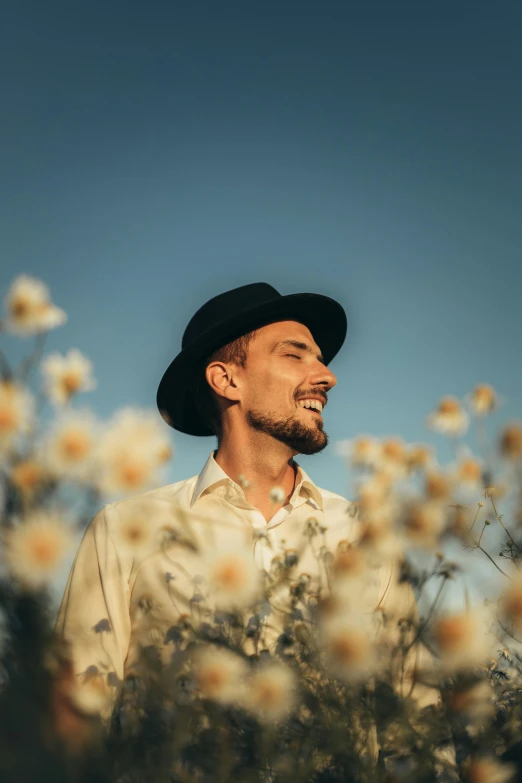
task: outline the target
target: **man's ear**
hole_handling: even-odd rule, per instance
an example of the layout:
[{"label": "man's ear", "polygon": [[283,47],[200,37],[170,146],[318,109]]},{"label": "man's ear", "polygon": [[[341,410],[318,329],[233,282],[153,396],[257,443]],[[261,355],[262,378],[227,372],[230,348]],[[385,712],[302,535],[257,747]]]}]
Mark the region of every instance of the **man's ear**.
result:
[{"label": "man's ear", "polygon": [[240,393],[236,369],[234,365],[217,361],[208,365],[206,369],[206,379],[211,389],[219,396],[234,401],[240,399]]}]

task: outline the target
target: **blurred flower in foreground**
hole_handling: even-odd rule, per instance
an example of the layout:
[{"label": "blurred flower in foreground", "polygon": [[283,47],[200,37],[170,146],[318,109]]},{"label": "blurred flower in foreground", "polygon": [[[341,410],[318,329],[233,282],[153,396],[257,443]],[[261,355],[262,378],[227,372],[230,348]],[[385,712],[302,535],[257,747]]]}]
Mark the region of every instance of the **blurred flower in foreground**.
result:
[{"label": "blurred flower in foreground", "polygon": [[282,503],[287,495],[282,488],[278,486],[274,486],[270,491],[269,495],[271,503],[276,504]]},{"label": "blurred flower in foreground", "polygon": [[467,721],[476,724],[481,724],[493,718],[495,713],[495,692],[489,683],[483,680],[474,683],[457,686],[446,694],[446,702],[449,709],[460,716]]},{"label": "blurred flower in foreground", "polygon": [[520,634],[522,631],[522,574],[518,573],[510,581],[509,585],[499,598],[499,607],[503,620],[513,624],[515,631]]},{"label": "blurred flower in foreground", "polygon": [[118,520],[111,531],[120,551],[131,556],[144,556],[152,551],[160,549],[161,543],[159,536],[165,528],[169,528],[172,521],[172,513],[169,504],[138,497],[131,502],[124,502],[116,504],[115,508]]},{"label": "blurred flower in foreground", "polygon": [[92,376],[92,364],[78,349],[71,349],[66,356],[55,353],[51,354],[44,359],[40,366],[44,381],[45,393],[52,402],[57,405],[62,405],[68,402],[78,392],[90,391],[96,387],[96,382]]},{"label": "blurred flower in foreground", "polygon": [[75,707],[83,714],[96,716],[99,715],[104,715],[111,706],[111,687],[107,684],[106,677],[99,674],[95,676],[86,677],[85,675],[79,680],[75,682],[73,687],[68,691],[68,695]]},{"label": "blurred flower in foreground", "polygon": [[375,437],[364,435],[360,435],[353,439],[342,440],[335,443],[335,451],[337,455],[351,460],[353,466],[358,467],[365,466],[376,467],[380,456],[381,448],[379,441]]},{"label": "blurred flower in foreground", "polygon": [[504,764],[492,758],[485,757],[477,758],[468,759],[463,766],[463,778],[466,783],[508,783],[513,780],[517,769],[511,764]]},{"label": "blurred flower in foreground", "polygon": [[16,526],[5,533],[5,560],[10,573],[19,581],[21,585],[30,589],[36,589],[43,586],[53,578],[57,569],[73,544],[73,538],[70,528],[61,517],[51,512],[40,510],[35,510]]},{"label": "blurred flower in foreground", "polygon": [[432,447],[422,444],[411,445],[406,457],[408,466],[411,471],[428,467],[433,462],[433,451]]},{"label": "blurred flower in foreground", "polygon": [[34,399],[28,389],[17,383],[3,380],[0,384],[0,456],[8,453],[19,435],[30,431],[34,420]]},{"label": "blurred flower in foreground", "polygon": [[67,316],[65,312],[50,302],[50,296],[48,287],[40,281],[27,275],[20,275],[13,281],[4,301],[5,318],[4,323],[7,330],[21,336],[25,336],[49,330],[59,326],[66,322]]},{"label": "blurred flower in foreground", "polygon": [[193,656],[193,675],[201,696],[226,704],[239,703],[242,696],[243,683],[246,672],[246,663],[240,656],[225,648],[213,647],[200,648]]},{"label": "blurred flower in foreground", "polygon": [[39,448],[41,462],[45,464],[50,474],[57,478],[72,479],[83,481],[88,481],[94,478],[96,453],[100,427],[94,415],[89,409],[81,410],[75,410],[71,409],[60,414],[54,422]]},{"label": "blurred flower in foreground", "polygon": [[14,465],[10,474],[10,479],[19,492],[27,498],[30,499],[43,483],[45,479],[46,475],[43,465],[34,459],[29,459],[18,462]]},{"label": "blurred flower in foreground", "polygon": [[460,490],[469,492],[480,492],[483,487],[482,477],[483,471],[483,461],[475,456],[468,447],[462,447],[458,461],[449,466],[449,474],[454,482],[459,485]]},{"label": "blurred flower in foreground", "polygon": [[136,494],[148,488],[158,481],[157,469],[172,456],[172,449],[161,428],[161,424],[156,415],[151,412],[128,407],[118,411],[100,439],[98,454],[99,473],[98,484],[101,491],[110,495],[117,494]]},{"label": "blurred flower in foreground", "polygon": [[269,723],[283,719],[292,712],[297,703],[296,692],[297,681],[294,672],[287,666],[275,661],[261,664],[249,677],[246,683],[242,703],[243,708],[254,714],[260,721]]},{"label": "blurred flower in foreground", "polygon": [[384,439],[381,443],[381,450],[379,462],[379,467],[394,478],[402,478],[407,474],[408,468],[408,457],[406,445],[402,439],[398,437]]},{"label": "blurred flower in foreground", "polygon": [[512,422],[503,429],[500,440],[500,450],[503,456],[514,461],[518,460],[522,455],[522,424],[518,422]]},{"label": "blurred flower in foreground", "polygon": [[366,551],[370,557],[377,557],[382,562],[397,555],[401,549],[401,545],[394,526],[395,512],[392,508],[383,506],[379,509],[365,513],[361,521],[359,530],[358,543],[359,547]]},{"label": "blurred flower in foreground", "polygon": [[448,613],[440,616],[432,625],[431,634],[433,643],[440,657],[438,664],[444,671],[454,671],[470,669],[483,665],[491,653],[492,647],[492,639],[488,632],[489,614],[484,607],[478,607],[471,611],[456,613]]},{"label": "blurred flower in foreground", "polygon": [[433,500],[425,501],[415,501],[405,503],[402,525],[402,532],[407,544],[427,549],[433,549],[438,546],[440,537],[443,532],[445,524],[445,513],[444,506],[439,502]]},{"label": "blurred flower in foreground", "polygon": [[457,436],[465,433],[469,424],[469,416],[455,397],[451,396],[446,396],[440,401],[436,410],[428,415],[426,419],[427,426],[436,431],[451,436]]},{"label": "blurred flower in foreground", "polygon": [[320,620],[319,631],[320,635],[319,642],[324,653],[327,665],[336,676],[349,681],[358,681],[365,678],[376,671],[379,661],[375,639],[375,635],[369,615],[347,612],[344,606],[331,612],[327,612]]},{"label": "blurred flower in foreground", "polygon": [[466,397],[466,401],[476,416],[485,416],[496,408],[499,403],[498,395],[492,386],[487,384],[479,384]]},{"label": "blurred flower in foreground", "polygon": [[261,574],[255,563],[251,549],[246,546],[239,546],[232,548],[218,546],[215,550],[204,553],[203,565],[210,592],[216,606],[221,609],[230,609],[246,607],[256,601],[260,594],[261,584]]}]

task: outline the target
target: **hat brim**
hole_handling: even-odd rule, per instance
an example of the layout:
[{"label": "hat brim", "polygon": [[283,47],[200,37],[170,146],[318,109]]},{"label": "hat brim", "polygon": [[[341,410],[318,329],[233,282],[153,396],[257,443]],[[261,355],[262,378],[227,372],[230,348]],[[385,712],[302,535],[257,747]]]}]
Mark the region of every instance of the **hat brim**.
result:
[{"label": "hat brim", "polygon": [[347,319],[343,306],[329,297],[318,294],[302,293],[284,296],[244,311],[240,311],[216,324],[183,349],[170,364],[164,373],[159,385],[156,399],[159,411],[166,423],[177,431],[196,436],[209,436],[214,434],[204,423],[194,400],[193,384],[203,361],[218,348],[253,330],[281,320],[295,320],[308,327],[323,355],[325,365],[329,364],[343,345],[347,331]]}]

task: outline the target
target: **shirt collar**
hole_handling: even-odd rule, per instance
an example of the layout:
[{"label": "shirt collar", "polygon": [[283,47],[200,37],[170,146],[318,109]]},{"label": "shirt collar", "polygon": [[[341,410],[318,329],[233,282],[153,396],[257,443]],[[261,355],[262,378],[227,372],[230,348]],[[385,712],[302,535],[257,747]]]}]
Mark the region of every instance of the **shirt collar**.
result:
[{"label": "shirt collar", "polygon": [[[191,508],[199,498],[205,493],[211,492],[215,488],[219,486],[226,485],[232,486],[244,499],[244,492],[242,487],[231,479],[217,463],[214,458],[215,451],[210,454],[202,470],[197,479],[193,492],[190,504]],[[321,511],[324,510],[322,494],[317,486],[316,486],[302,467],[295,463],[297,467],[297,473],[295,489],[290,499],[291,504],[300,496],[310,498]]]}]

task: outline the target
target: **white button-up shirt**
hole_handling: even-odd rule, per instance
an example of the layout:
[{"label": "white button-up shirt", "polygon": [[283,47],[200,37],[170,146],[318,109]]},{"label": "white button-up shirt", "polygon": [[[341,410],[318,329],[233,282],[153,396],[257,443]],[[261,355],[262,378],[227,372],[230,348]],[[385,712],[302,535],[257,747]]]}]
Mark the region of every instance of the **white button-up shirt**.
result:
[{"label": "white button-up shirt", "polygon": [[[146,502],[149,511],[156,509],[159,517],[166,514],[177,517],[199,543],[224,546],[237,535],[253,549],[256,565],[269,573],[276,561],[290,551],[298,553],[295,575],[306,572],[323,591],[327,582],[323,559],[318,556],[325,546],[333,552],[340,540],[356,541],[358,529],[357,506],[341,496],[316,486],[298,464],[294,491],[288,502],[267,522],[260,510],[249,503],[242,488],[221,469],[211,453],[201,473],[197,476],[124,500],[106,505],[94,516],[85,533],[72,566],[56,622],[56,630],[68,642],[74,671],[79,680],[101,674],[114,689],[114,696],[125,676],[136,673],[147,658],[147,651],[154,647],[166,663],[172,650],[172,628],[182,614],[195,616],[198,610],[194,600],[197,592],[198,555],[173,542],[169,547],[134,553],[121,545],[119,526],[135,505]],[[397,564],[388,563],[376,569],[372,587],[365,586],[357,600],[371,612],[378,606],[402,618],[417,610],[410,584],[397,582]],[[438,690],[415,684],[413,695],[421,706],[439,701]],[[282,629],[276,617],[272,617],[264,644],[274,644]],[[429,665],[432,659],[419,645],[413,652],[423,666]],[[310,526],[318,523],[320,533],[310,538]]]}]

